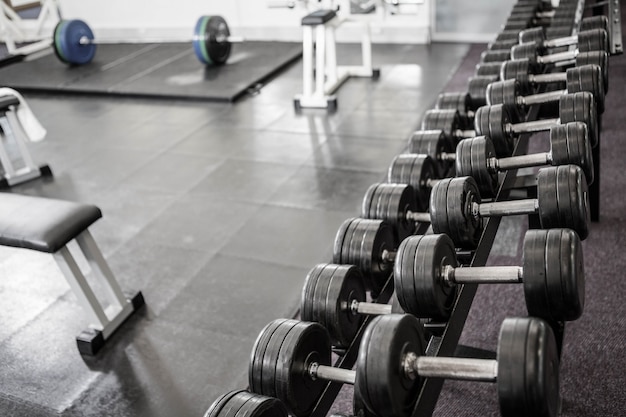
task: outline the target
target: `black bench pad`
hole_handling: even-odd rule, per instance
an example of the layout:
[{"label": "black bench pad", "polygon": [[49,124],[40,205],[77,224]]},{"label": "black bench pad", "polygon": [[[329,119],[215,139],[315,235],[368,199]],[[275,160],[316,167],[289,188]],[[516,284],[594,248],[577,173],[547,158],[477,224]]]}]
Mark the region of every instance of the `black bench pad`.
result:
[{"label": "black bench pad", "polygon": [[0,111],[4,111],[8,110],[10,106],[19,105],[19,101],[15,96],[11,95],[6,95],[8,96],[0,96]]},{"label": "black bench pad", "polygon": [[334,18],[336,14],[334,10],[320,9],[302,18],[302,25],[312,25],[312,26],[324,24]]},{"label": "black bench pad", "polygon": [[44,252],[52,253],[56,252],[81,233],[102,216],[101,210],[97,206],[52,199],[5,193],[0,193],[0,245],[31,249]]}]

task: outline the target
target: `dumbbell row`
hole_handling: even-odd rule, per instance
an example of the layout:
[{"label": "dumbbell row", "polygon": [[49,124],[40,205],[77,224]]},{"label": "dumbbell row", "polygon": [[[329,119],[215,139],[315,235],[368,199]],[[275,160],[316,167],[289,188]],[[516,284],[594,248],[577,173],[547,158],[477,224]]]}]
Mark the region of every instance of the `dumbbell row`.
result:
[{"label": "dumbbell row", "polygon": [[297,417],[309,415],[324,390],[327,381],[354,385],[354,401],[375,415],[409,417],[425,378],[437,378],[497,383],[502,416],[516,415],[520,408],[539,416],[555,416],[559,403],[558,376],[559,360],[554,335],[546,323],[537,318],[507,319],[502,323],[498,344],[498,357],[494,360],[485,359],[433,357],[425,355],[426,345],[421,324],[414,316],[391,314],[374,318],[367,327],[360,344],[356,371],[331,366],[331,342],[327,332],[320,324],[284,319],[274,320],[262,330],[253,347],[249,369],[249,385],[252,392],[277,398],[284,402],[291,414]]}]

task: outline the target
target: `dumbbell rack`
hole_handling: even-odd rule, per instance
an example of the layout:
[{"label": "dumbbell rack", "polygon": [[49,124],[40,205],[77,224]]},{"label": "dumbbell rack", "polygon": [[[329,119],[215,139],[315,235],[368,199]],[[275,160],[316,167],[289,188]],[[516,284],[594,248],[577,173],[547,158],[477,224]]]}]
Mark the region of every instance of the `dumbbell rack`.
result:
[{"label": "dumbbell rack", "polygon": [[[478,284],[465,284],[460,287],[456,301],[449,319],[445,326],[442,336],[432,336],[429,342],[426,353],[430,356],[454,356],[461,334],[478,287]],[[433,415],[444,381],[430,378],[425,380],[412,413],[413,417]],[[486,221],[478,248],[470,254],[470,267],[485,266],[500,223],[501,217],[490,217]],[[608,14],[611,32],[611,54],[622,54],[619,0],[609,0]],[[345,351],[336,351],[340,356],[333,366],[351,370],[357,359],[359,345],[364,332],[372,317],[367,317],[352,343]],[[531,180],[530,176],[518,176],[516,170],[506,172],[494,201],[506,200],[512,188],[529,187]],[[341,384],[329,382],[311,414],[311,417],[325,417],[331,408],[342,386]],[[387,303],[393,294],[393,276],[390,276],[375,302],[380,303]],[[556,338],[559,354],[561,353],[565,326],[565,322],[550,322]],[[532,134],[523,134],[513,150],[513,156],[521,155],[527,152],[529,138]],[[526,121],[534,120],[539,113],[540,105],[532,105],[529,110]],[[585,0],[579,0],[575,21],[576,27],[580,23]],[[599,144],[594,150],[594,160],[599,161]],[[596,181],[599,181],[599,164],[596,164]],[[417,233],[424,233],[423,229]]]}]

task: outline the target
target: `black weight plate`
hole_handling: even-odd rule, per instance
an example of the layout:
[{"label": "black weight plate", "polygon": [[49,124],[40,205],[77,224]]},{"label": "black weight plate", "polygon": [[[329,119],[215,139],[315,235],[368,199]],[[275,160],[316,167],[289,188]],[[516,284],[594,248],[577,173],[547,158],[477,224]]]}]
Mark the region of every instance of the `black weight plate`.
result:
[{"label": "black weight plate", "polygon": [[348,233],[352,231],[350,227],[353,222],[357,220],[357,218],[351,218],[344,221],[339,228],[334,241],[333,252],[333,263],[340,264],[345,264],[344,257],[345,259],[348,253],[344,253],[344,247],[347,241],[348,242],[350,237]]},{"label": "black weight plate", "polygon": [[245,407],[254,394],[243,391],[244,392],[240,392],[233,396],[224,404],[219,413],[221,417],[233,417],[238,416]]},{"label": "black weight plate", "polygon": [[498,62],[490,62],[488,63],[481,63],[476,65],[475,74],[478,76],[495,76],[499,77],[500,75],[501,67],[502,63]]},{"label": "black weight plate", "polygon": [[511,60],[527,59],[530,66],[532,72],[536,73],[538,69],[538,58],[539,54],[536,43],[523,43],[515,46],[511,48]]},{"label": "black weight plate", "polygon": [[444,233],[448,234],[450,233],[448,221],[447,200],[448,187],[452,178],[445,178],[438,182],[433,188],[431,192],[431,198],[429,206],[429,210],[432,228],[434,233]]},{"label": "black weight plate", "polygon": [[278,326],[269,338],[267,344],[264,356],[263,355],[261,381],[263,390],[260,394],[278,398],[286,404],[289,409],[292,405],[288,403],[285,398],[281,398],[277,390],[277,385],[283,381],[279,381],[278,372],[283,365],[279,361],[279,356],[281,347],[285,339],[289,333],[299,322],[295,320],[283,320]]},{"label": "black weight plate", "polygon": [[588,236],[589,211],[588,190],[587,182],[580,167],[573,165],[563,165],[565,166],[552,167],[540,169],[537,176],[537,185],[539,213],[541,225],[543,229],[556,228],[570,228],[577,232],[582,241]]},{"label": "black weight plate", "polygon": [[[506,40],[496,41],[489,43],[487,48],[490,50],[510,50],[510,48],[518,43],[516,39],[510,39]],[[476,74],[479,75],[497,75],[495,74],[490,74],[484,73],[486,74]]]},{"label": "black weight plate", "polygon": [[506,106],[512,106],[517,107],[519,111],[525,113],[527,110],[526,106],[517,102],[518,97],[521,95],[521,85],[515,80],[510,79],[508,80],[500,81],[492,83],[488,86],[486,93],[487,105],[491,105],[502,104]]},{"label": "black weight plate", "polygon": [[523,282],[526,305],[529,315],[536,317],[547,319],[552,319],[553,301],[546,290],[547,284],[546,248],[547,234],[547,230],[530,230],[525,233],[523,248]]},{"label": "black weight plate", "polygon": [[578,53],[576,60],[576,66],[591,65],[598,65],[601,69],[602,78],[604,86],[605,93],[609,92],[608,91],[609,83],[609,76],[608,71],[609,65],[608,54],[603,51],[595,51],[591,52]]},{"label": "black weight plate", "polygon": [[470,104],[472,110],[477,110],[478,108],[486,105],[486,91],[489,84],[493,82],[498,81],[499,76],[495,75],[496,76],[478,76],[470,77],[468,84],[468,91],[470,98]]},{"label": "black weight plate", "polygon": [[510,107],[499,104],[499,105],[481,107],[476,113],[475,118],[475,128],[477,136],[488,136],[493,142],[497,157],[506,157],[511,156],[518,136],[517,134],[507,132],[507,124],[517,123],[517,111],[510,111]]},{"label": "black weight plate", "polygon": [[523,30],[519,33],[519,43],[526,43],[530,42],[539,45],[543,44],[545,37],[545,33],[543,27],[536,27]]},{"label": "black weight plate", "polygon": [[525,95],[531,92],[532,88],[531,84],[529,80],[530,68],[529,61],[526,59],[519,59],[515,60],[512,60],[505,62],[501,65],[501,69],[500,76],[501,80],[517,80],[520,85],[520,90],[524,96]]},{"label": "black weight plate", "polygon": [[600,67],[595,65],[583,65],[585,66],[576,67],[568,69],[566,74],[567,78],[567,91],[571,94],[584,91],[592,93],[599,114],[604,113],[604,106],[605,94],[601,71]]},{"label": "black weight plate", "polygon": [[503,62],[510,59],[510,50],[506,49],[501,50],[487,50],[482,52],[481,55],[480,60],[482,63]]},{"label": "black weight plate", "polygon": [[590,146],[587,135],[587,125],[581,122],[571,122],[563,125],[555,125],[550,130],[550,138],[552,161],[552,165],[564,165],[571,164],[579,166],[583,169],[588,185],[592,184],[594,179],[594,174],[593,159]]},{"label": "black weight plate", "polygon": [[327,264],[322,267],[315,286],[310,293],[311,299],[311,308],[309,316],[306,319],[302,316],[302,321],[308,321],[320,323],[324,327],[328,329],[325,321],[326,317],[327,299],[328,287],[334,273],[339,266],[335,264]]},{"label": "black weight plate", "polygon": [[442,130],[434,130],[432,131],[415,131],[411,136],[409,140],[408,152],[414,154],[424,154],[430,156],[437,165],[438,169],[438,176],[442,175],[452,167],[454,161],[444,160],[441,157],[442,153],[450,154],[454,152],[454,143],[448,139]]},{"label": "black weight plate", "polygon": [[276,397],[285,403],[293,415],[297,417],[309,416],[326,386],[326,381],[319,379],[313,380],[309,375],[308,370],[311,363],[315,362],[320,365],[331,366],[331,351],[330,338],[327,331],[317,323],[308,323],[295,321],[289,332],[280,341],[279,353],[277,357],[276,368]]},{"label": "black weight plate", "polygon": [[592,148],[597,145],[599,133],[598,131],[597,112],[594,99],[592,94],[586,91],[573,94],[566,94],[561,97],[559,103],[559,110],[560,122],[563,124],[575,121],[580,121],[586,123],[588,128],[588,136]]},{"label": "black weight plate", "polygon": [[367,394],[359,396],[363,402],[367,401],[366,406],[375,414],[381,416],[387,416],[408,417],[412,415],[414,405],[422,382],[421,378],[411,380],[404,372],[402,365],[403,358],[408,353],[413,353],[419,356],[425,354],[425,344],[422,327],[417,319],[410,315],[398,315],[392,314],[375,317],[368,326],[359,348],[359,353],[356,366],[356,386],[361,391],[366,390]]},{"label": "black weight plate", "polygon": [[304,321],[313,321],[313,317],[315,313],[315,309],[313,295],[318,281],[321,274],[329,264],[318,264],[310,270],[306,277],[302,292],[300,312],[301,319]]},{"label": "black weight plate", "polygon": [[221,412],[225,404],[227,404],[233,397],[242,392],[245,392],[245,390],[235,390],[224,394],[219,397],[214,401],[206,412],[205,411],[204,417],[215,417],[222,416]]},{"label": "black weight plate", "polygon": [[284,404],[277,399],[263,396],[255,395],[249,400],[236,417],[288,417],[288,412]]},{"label": "black weight plate", "polygon": [[439,110],[433,109],[425,112],[422,122],[422,131],[435,130],[442,130],[449,140],[455,143],[456,139],[454,134],[456,130],[460,128],[460,118],[459,113],[455,110]]},{"label": "black weight plate", "polygon": [[286,321],[288,319],[277,319],[265,326],[259,334],[253,346],[249,364],[249,390],[255,393],[268,395],[270,395],[264,392],[263,381],[263,374],[265,370],[263,366],[263,363],[270,338],[282,322]]},{"label": "black weight plate", "polygon": [[556,417],[558,413],[560,404],[559,385],[559,360],[555,338],[551,328],[542,320],[535,318],[509,318],[504,320],[500,331],[498,347],[498,391],[501,416],[506,417],[536,416],[541,417]]},{"label": "black weight plate", "polygon": [[431,188],[427,183],[428,180],[438,178],[437,167],[430,156],[423,154],[400,154],[395,157],[392,162],[388,171],[388,181],[391,183],[406,184],[411,185],[414,191],[416,206],[412,211],[424,212],[428,210],[428,204],[430,197]]},{"label": "black weight plate", "polygon": [[[564,301],[564,307],[563,314],[559,317],[555,317],[556,320],[572,321],[578,319],[582,314],[584,309],[585,295],[585,283],[584,262],[582,246],[578,235],[571,229],[552,229],[548,231],[548,250],[553,253],[547,256],[556,256],[561,262],[561,273],[557,282],[556,277],[548,277],[548,281],[552,284],[554,291],[561,293]],[[558,245],[551,246],[551,235],[558,235],[554,240]]]},{"label": "black weight plate", "polygon": [[457,246],[469,249],[477,247],[482,231],[482,220],[475,217],[472,213],[472,207],[474,202],[481,203],[481,198],[479,190],[475,180],[471,177],[457,177],[452,180],[448,188],[447,199],[448,222],[450,230],[449,236]]},{"label": "black weight plate", "polygon": [[403,241],[399,246],[394,267],[394,285],[396,297],[402,311],[412,314],[419,310],[415,296],[415,282],[411,277],[414,266],[414,253],[419,242],[419,236],[414,236]]},{"label": "black weight plate", "polygon": [[366,302],[366,296],[363,276],[355,266],[342,265],[335,268],[331,278],[323,288],[327,289],[324,304],[326,305],[324,322],[319,322],[328,330],[335,345],[339,347],[348,347],[351,343],[356,335],[365,317],[359,314],[353,314],[350,309],[352,301],[362,302]]},{"label": "black weight plate", "polygon": [[607,32],[602,29],[591,29],[593,30],[582,31],[578,33],[578,52],[604,51],[608,53],[610,51],[609,47],[608,38]]},{"label": "black weight plate", "polygon": [[[468,111],[470,108],[470,98],[468,93],[462,92],[445,92],[439,94],[437,102],[435,108],[443,110],[446,109],[452,109],[458,111],[462,119],[468,119]],[[463,127],[464,129],[467,127]]]},{"label": "black weight plate", "polygon": [[413,253],[407,253],[407,256],[412,256],[414,265],[411,271],[399,271],[407,275],[402,282],[412,279],[414,283],[416,304],[420,310],[409,312],[415,316],[446,320],[450,317],[456,294],[455,287],[448,286],[442,279],[443,270],[446,265],[457,267],[456,255],[453,242],[446,234],[421,236]]},{"label": "black weight plate", "polygon": [[495,41],[513,40],[517,41],[518,39],[519,34],[519,30],[511,30],[509,31],[500,31],[497,35]]},{"label": "black weight plate", "polygon": [[399,183],[397,184],[382,184],[375,190],[375,198],[367,216],[363,213],[363,218],[386,220],[396,232],[397,241],[401,241],[415,232],[416,225],[414,221],[407,219],[407,211],[416,212],[417,208],[416,198],[413,187],[408,183]]},{"label": "black weight plate", "polygon": [[596,29],[600,29],[605,31],[607,35],[608,44],[612,46],[612,31],[610,30],[609,23],[607,16],[601,15],[593,16],[587,17],[581,20],[580,28],[580,32]]},{"label": "black weight plate", "polygon": [[[488,161],[496,156],[495,148],[492,142],[488,137],[482,136],[468,140],[463,148],[457,147],[457,160],[456,171],[458,176],[470,176],[474,178],[478,184],[481,196],[491,197],[496,195],[499,183],[498,174],[495,170],[488,169]],[[469,161],[469,166],[459,167],[459,160],[466,165]],[[458,154],[463,153],[463,155]]]}]

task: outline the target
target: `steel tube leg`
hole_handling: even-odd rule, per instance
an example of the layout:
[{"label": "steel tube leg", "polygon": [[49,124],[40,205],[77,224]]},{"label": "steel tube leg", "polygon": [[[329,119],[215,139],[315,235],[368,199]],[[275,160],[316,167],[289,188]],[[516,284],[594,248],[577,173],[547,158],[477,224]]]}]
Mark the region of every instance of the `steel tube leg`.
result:
[{"label": "steel tube leg", "polygon": [[324,25],[317,25],[316,28],[316,54],[315,95],[319,97],[323,97],[325,93],[324,89],[325,83],[325,71],[326,67],[325,63],[326,51],[326,46],[325,37],[326,33]]},{"label": "steel tube leg", "polygon": [[303,29],[303,96],[307,98],[313,94],[313,28],[310,26],[304,26]]}]

